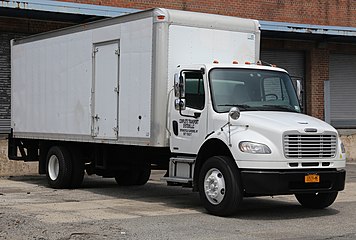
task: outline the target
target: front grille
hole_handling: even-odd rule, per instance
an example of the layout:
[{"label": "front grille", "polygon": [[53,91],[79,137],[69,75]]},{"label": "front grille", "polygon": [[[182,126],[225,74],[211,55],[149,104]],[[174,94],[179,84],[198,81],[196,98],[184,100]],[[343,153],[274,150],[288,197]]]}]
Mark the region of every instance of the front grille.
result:
[{"label": "front grille", "polygon": [[331,158],[335,157],[336,153],[336,149],[337,141],[336,135],[312,135],[292,134],[288,134],[284,136],[284,152],[286,158],[312,158],[316,159],[325,158]]}]

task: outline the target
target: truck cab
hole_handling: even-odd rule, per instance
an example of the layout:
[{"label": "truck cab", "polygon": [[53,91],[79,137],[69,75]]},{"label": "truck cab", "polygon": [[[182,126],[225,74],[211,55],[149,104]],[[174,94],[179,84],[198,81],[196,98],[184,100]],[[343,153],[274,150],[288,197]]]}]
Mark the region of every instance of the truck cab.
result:
[{"label": "truck cab", "polygon": [[299,202],[304,206],[314,208],[324,208],[333,203],[339,191],[344,188],[345,174],[345,151],[336,131],[332,126],[320,120],[302,113],[295,85],[285,70],[272,66],[263,66],[259,64],[214,64],[208,65],[180,66],[174,76],[174,88],[170,96],[169,120],[170,148],[175,155],[170,161],[169,176],[164,178],[170,183],[190,184],[194,189],[199,191],[202,202],[209,212],[219,215],[231,214],[238,206],[243,197],[267,195],[294,194]]}]

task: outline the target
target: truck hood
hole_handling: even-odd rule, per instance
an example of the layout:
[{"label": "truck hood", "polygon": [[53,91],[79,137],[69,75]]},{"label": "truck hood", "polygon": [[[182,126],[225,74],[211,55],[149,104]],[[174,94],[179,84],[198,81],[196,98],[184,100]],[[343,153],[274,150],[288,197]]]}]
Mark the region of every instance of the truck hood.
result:
[{"label": "truck hood", "polygon": [[328,131],[337,132],[332,126],[325,122],[319,119],[304,114],[287,112],[263,111],[243,111],[239,120],[240,123],[248,125],[252,128],[260,128],[265,130],[269,129],[270,131],[277,132],[282,132],[290,130],[298,130],[301,134],[309,131],[313,131],[315,133],[322,133]]},{"label": "truck hood", "polygon": [[[275,111],[242,111],[238,120],[230,120],[231,126],[227,125],[227,116],[221,115],[215,126],[221,125],[208,136],[211,138],[218,138],[230,146],[230,150],[232,155],[237,162],[239,168],[244,169],[290,169],[289,161],[300,162],[310,162],[310,158],[301,159],[292,157],[288,159],[285,155],[285,140],[286,136],[301,135],[338,135],[336,130],[332,126],[325,122],[316,118],[303,114],[299,113]],[[263,144],[271,150],[270,154],[253,154],[241,151],[239,147],[241,142],[251,142]],[[319,158],[313,159],[316,161],[322,161],[326,159],[329,161],[334,160],[330,163],[333,167],[338,166],[344,167],[344,161],[333,161],[336,160],[343,160],[346,154],[341,154],[341,149],[339,145],[339,141],[337,141],[337,146],[335,157]]]}]

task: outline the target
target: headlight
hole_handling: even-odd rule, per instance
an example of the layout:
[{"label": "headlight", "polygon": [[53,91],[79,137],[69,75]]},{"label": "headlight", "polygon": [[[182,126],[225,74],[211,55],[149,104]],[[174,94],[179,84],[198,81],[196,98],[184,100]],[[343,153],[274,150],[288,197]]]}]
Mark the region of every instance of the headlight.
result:
[{"label": "headlight", "polygon": [[341,142],[340,146],[341,148],[342,153],[345,153],[346,151],[343,143]]},{"label": "headlight", "polygon": [[271,152],[270,148],[266,145],[264,144],[251,142],[245,141],[239,143],[239,149],[243,152],[257,154],[270,154]]}]

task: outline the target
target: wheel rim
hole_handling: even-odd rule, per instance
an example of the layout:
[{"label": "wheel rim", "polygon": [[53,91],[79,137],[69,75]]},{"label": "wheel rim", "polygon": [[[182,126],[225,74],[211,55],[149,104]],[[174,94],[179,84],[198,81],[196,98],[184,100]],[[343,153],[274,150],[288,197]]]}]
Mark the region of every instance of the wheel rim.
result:
[{"label": "wheel rim", "polygon": [[204,190],[206,198],[214,205],[221,203],[224,198],[225,194],[225,181],[223,175],[218,169],[214,168],[208,171],[205,176],[204,181]]},{"label": "wheel rim", "polygon": [[48,173],[51,180],[56,180],[58,178],[59,172],[59,161],[57,157],[58,156],[52,155],[49,160],[48,163]]}]

